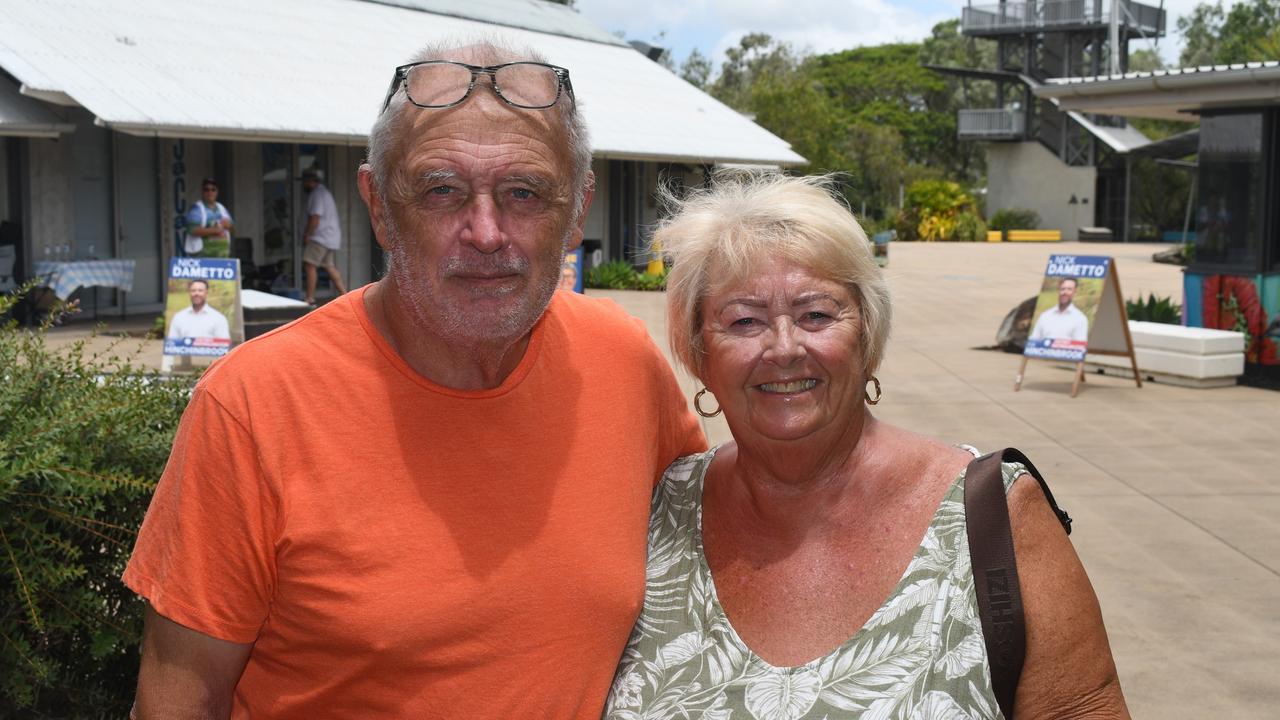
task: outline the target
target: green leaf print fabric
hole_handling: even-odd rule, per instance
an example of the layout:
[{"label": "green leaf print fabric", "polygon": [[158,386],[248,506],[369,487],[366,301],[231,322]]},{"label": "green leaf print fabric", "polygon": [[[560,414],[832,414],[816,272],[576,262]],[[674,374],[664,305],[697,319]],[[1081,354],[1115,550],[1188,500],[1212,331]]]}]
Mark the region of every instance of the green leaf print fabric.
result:
[{"label": "green leaf print fabric", "polygon": [[[606,707],[606,719],[689,718],[693,720],[781,720],[859,718],[871,720],[907,720],[1003,718],[994,700],[974,591],[963,506],[963,474],[950,486],[898,585],[862,628],[835,651],[799,667],[775,667],[754,655],[736,634],[719,603],[701,545],[701,502],[703,479],[715,450],[678,460],[667,471],[654,496],[650,523],[645,605],[621,660]],[[1002,469],[1006,492],[1016,477],[1026,471],[1019,464],[1005,464]]]}]

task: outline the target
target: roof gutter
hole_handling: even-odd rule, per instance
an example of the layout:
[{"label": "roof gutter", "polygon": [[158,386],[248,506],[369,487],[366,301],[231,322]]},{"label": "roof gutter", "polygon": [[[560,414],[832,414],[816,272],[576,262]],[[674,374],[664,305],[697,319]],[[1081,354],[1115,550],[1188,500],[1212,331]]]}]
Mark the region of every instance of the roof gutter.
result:
[{"label": "roof gutter", "polygon": [[96,117],[95,125],[139,137],[172,138],[249,142],[271,142],[310,143],[359,147],[367,146],[368,136],[283,130],[274,130],[157,125],[134,123],[110,122]]},{"label": "roof gutter", "polygon": [[[1198,89],[1221,89],[1224,83],[1239,79],[1246,80],[1257,85],[1280,84],[1280,67],[1262,67],[1258,68],[1243,68],[1213,72],[1201,72],[1155,75],[1139,77],[1101,78],[1070,82],[1055,82],[1033,89],[1038,97],[1065,99],[1078,97],[1091,99],[1110,95],[1144,93],[1167,93]],[[1280,86],[1276,94],[1280,97]]]}]

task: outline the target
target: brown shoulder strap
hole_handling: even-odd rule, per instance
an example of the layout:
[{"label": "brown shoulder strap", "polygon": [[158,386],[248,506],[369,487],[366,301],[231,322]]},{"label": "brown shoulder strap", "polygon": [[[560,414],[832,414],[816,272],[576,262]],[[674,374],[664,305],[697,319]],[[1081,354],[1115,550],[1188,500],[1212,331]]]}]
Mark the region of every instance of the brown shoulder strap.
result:
[{"label": "brown shoulder strap", "polygon": [[966,470],[964,496],[966,523],[977,602],[991,672],[993,691],[1006,720],[1012,720],[1014,699],[1025,655],[1025,625],[1005,489],[1001,472],[1001,462],[1020,462],[1035,477],[1064,529],[1069,535],[1071,519],[1056,503],[1043,478],[1025,455],[1014,449],[1008,448],[998,453],[991,453],[973,460]]}]

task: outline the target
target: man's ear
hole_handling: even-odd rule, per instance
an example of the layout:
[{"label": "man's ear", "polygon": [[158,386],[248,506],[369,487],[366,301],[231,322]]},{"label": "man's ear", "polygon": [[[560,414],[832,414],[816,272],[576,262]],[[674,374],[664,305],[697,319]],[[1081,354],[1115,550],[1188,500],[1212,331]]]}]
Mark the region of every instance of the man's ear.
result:
[{"label": "man's ear", "polygon": [[581,208],[575,221],[575,225],[570,236],[567,251],[572,251],[578,248],[583,243],[585,224],[594,195],[595,185],[594,173],[589,170],[582,198]]},{"label": "man's ear", "polygon": [[382,202],[371,167],[368,163],[362,163],[358,170],[357,177],[360,194],[367,208],[373,230],[378,243],[384,250],[389,250],[386,232],[386,218],[385,213],[389,211]]}]

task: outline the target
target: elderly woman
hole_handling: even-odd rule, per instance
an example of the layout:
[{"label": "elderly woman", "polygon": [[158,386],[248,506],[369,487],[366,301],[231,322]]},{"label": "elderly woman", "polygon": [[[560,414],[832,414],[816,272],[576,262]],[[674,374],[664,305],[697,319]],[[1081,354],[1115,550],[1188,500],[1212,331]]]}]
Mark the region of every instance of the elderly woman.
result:
[{"label": "elderly woman", "polygon": [[[972,454],[877,420],[866,407],[881,398],[876,376],[889,332],[890,296],[861,229],[846,208],[831,197],[825,179],[765,175],[719,183],[682,201],[654,237],[674,263],[668,279],[671,341],[675,355],[705,386],[694,400],[704,416],[723,412],[735,441],[673,463],[653,497],[645,604],[616,676],[606,715],[618,718],[1003,718],[993,694],[965,533],[964,472]],[[1128,717],[1097,601],[1077,556],[1041,491],[1017,464],[1002,469],[1026,615],[1026,661],[1016,693],[1015,715],[1026,718]]]}]

